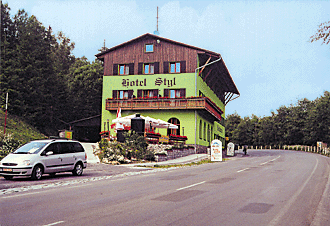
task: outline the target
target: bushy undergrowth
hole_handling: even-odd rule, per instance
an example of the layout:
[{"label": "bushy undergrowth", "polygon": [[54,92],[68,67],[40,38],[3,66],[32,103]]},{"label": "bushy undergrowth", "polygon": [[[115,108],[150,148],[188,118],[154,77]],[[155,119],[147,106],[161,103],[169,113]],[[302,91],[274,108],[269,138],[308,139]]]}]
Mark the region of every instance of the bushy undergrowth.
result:
[{"label": "bushy undergrowth", "polygon": [[113,161],[117,161],[123,163],[128,160],[150,160],[148,161],[154,160],[154,152],[147,150],[148,144],[143,136],[139,136],[136,132],[128,132],[128,133],[124,133],[125,141],[122,143],[115,141],[111,141],[111,142],[106,139],[102,139],[98,144],[99,144],[100,151],[98,155],[101,161],[105,159],[109,162]]},{"label": "bushy undergrowth", "polygon": [[10,153],[12,152],[20,146],[22,142],[19,140],[13,137],[13,135],[8,133],[4,134],[3,132],[0,132],[0,160]]}]

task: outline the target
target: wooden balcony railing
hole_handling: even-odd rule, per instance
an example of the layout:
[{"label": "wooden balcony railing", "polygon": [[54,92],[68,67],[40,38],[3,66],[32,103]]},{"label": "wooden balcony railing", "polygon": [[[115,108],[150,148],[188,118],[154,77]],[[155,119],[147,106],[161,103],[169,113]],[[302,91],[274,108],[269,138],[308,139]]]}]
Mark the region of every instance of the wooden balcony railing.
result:
[{"label": "wooden balcony railing", "polygon": [[151,110],[176,109],[181,110],[188,109],[195,110],[199,109],[207,111],[219,120],[221,120],[221,115],[223,112],[220,108],[207,97],[191,97],[187,98],[160,98],[128,99],[106,99],[106,110],[113,111],[117,110],[119,107],[123,110]]}]

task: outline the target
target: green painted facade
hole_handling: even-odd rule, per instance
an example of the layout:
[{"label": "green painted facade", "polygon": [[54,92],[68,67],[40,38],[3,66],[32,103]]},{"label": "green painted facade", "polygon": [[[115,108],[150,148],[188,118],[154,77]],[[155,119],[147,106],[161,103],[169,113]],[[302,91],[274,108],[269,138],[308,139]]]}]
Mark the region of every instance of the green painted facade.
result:
[{"label": "green painted facade", "polygon": [[[144,90],[159,89],[159,95],[164,96],[164,89],[186,89],[186,97],[206,96],[212,100],[223,112],[222,117],[225,115],[225,106],[203,80],[200,76],[196,77],[195,73],[178,73],[174,74],[163,74],[141,75],[109,76],[103,76],[103,83],[102,116],[102,122],[101,126],[102,130],[108,130],[108,124],[112,125],[112,120],[116,118],[116,111],[107,111],[105,106],[107,98],[113,98],[113,90],[133,90],[133,94],[136,96],[138,90]],[[135,112],[131,111],[122,111],[122,117],[133,114],[138,113],[144,116],[148,116],[157,119],[167,121],[171,118],[177,118],[180,122],[180,135],[187,136],[188,139],[186,143],[194,145],[209,146],[211,141],[215,138],[219,139],[224,143],[225,131],[224,126],[217,122],[214,117],[207,116],[200,114],[198,110],[180,110],[170,109],[168,110],[152,110]],[[157,129],[156,131],[163,135],[167,135],[167,129]],[[114,131],[110,129],[112,135],[114,135]]]}]

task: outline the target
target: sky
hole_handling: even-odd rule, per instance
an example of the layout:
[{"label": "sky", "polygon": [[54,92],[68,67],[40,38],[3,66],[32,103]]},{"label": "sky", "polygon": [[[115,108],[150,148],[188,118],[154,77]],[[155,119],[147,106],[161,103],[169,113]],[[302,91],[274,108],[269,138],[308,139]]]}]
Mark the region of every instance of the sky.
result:
[{"label": "sky", "polygon": [[24,9],[29,16],[33,15],[46,27],[51,26],[54,34],[61,31],[76,45],[73,54],[77,57],[85,56],[92,62],[104,43],[109,48],[130,40],[146,33],[153,33],[156,29],[157,5],[159,9],[159,32],[162,37],[220,53],[240,93],[238,98],[228,103],[226,107],[226,115],[236,113],[242,117],[255,115],[259,117],[269,116],[282,106],[296,105],[298,101],[304,98],[311,100],[323,96],[324,91],[330,91],[330,45],[326,45],[319,41],[311,43],[309,38],[316,33],[319,25],[324,22],[330,21],[330,1],[305,0],[289,1],[269,1],[191,0],[176,1],[140,0],[92,0],[1,0],[11,8],[10,15],[14,16],[20,9]]}]

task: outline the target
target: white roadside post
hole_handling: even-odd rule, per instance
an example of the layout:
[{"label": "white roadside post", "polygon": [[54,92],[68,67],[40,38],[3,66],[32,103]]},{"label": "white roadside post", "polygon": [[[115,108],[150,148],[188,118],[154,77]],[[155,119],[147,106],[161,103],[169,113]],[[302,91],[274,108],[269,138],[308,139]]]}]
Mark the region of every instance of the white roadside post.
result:
[{"label": "white roadside post", "polygon": [[227,149],[227,155],[230,156],[234,156],[235,154],[235,150],[234,152],[235,146],[231,141],[229,144],[228,142]]}]

